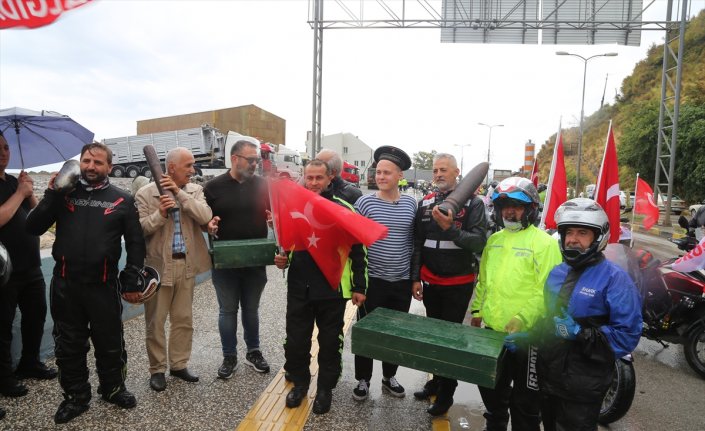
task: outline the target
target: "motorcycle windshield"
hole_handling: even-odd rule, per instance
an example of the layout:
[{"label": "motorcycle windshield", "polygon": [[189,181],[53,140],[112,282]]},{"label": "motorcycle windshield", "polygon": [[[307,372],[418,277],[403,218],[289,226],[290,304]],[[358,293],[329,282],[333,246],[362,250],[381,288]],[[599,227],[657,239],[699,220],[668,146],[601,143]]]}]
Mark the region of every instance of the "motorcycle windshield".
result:
[{"label": "motorcycle windshield", "polygon": [[608,260],[616,264],[628,273],[634,283],[639,286],[642,280],[642,274],[639,266],[639,262],[634,251],[627,246],[619,243],[612,243],[607,245],[607,246],[603,252],[607,260]]}]

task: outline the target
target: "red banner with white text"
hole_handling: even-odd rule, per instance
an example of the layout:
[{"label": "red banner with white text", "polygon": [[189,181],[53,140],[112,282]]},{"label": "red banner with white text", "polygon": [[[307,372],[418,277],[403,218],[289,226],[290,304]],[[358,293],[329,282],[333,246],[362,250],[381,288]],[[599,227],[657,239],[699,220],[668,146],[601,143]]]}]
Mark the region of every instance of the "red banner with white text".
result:
[{"label": "red banner with white text", "polygon": [[0,29],[4,29],[16,27],[23,27],[32,29],[48,25],[52,23],[57,19],[66,11],[80,7],[90,2],[92,0],[0,0]]}]

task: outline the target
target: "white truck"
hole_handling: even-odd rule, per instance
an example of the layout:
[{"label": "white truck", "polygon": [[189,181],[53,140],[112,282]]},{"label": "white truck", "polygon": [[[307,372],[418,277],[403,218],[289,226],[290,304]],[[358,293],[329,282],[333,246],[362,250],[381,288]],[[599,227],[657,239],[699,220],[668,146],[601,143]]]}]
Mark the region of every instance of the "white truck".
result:
[{"label": "white truck", "polygon": [[202,171],[206,169],[225,169],[230,157],[226,156],[225,146],[226,140],[224,135],[216,129],[208,125],[204,125],[200,127],[173,131],[105,139],[101,141],[110,148],[113,154],[113,166],[110,176],[135,178],[140,175],[151,178],[151,172],[148,166],[143,153],[143,147],[149,144],[153,145],[159,158],[163,162],[169,150],[178,147],[185,147],[191,151],[196,161],[194,166],[197,175],[202,175]]}]

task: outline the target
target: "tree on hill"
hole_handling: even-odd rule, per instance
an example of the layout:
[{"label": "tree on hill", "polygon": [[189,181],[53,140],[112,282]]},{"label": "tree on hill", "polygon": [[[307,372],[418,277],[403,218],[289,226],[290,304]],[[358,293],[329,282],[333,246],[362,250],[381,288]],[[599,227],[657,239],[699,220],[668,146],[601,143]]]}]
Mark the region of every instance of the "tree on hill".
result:
[{"label": "tree on hill", "polygon": [[[585,118],[582,150],[581,179],[582,186],[595,182],[603,156],[608,124],[612,118],[620,168],[620,189],[633,190],[637,171],[652,186],[655,176],[659,110],[664,45],[653,45],[645,58],[636,65],[633,73],[622,82],[621,92],[613,106],[607,105]],[[673,180],[675,193],[689,202],[699,202],[705,198],[705,190],[702,186],[705,182],[705,140],[705,10],[688,23],[685,36],[685,49],[683,53],[683,73],[681,85],[681,101],[676,154],[676,167]],[[578,134],[577,126],[562,130],[565,152],[566,171],[569,185],[574,185]],[[554,135],[538,154],[541,181],[547,181],[555,139]],[[667,168],[670,161],[662,160]],[[661,181],[666,181],[662,174]]]}]

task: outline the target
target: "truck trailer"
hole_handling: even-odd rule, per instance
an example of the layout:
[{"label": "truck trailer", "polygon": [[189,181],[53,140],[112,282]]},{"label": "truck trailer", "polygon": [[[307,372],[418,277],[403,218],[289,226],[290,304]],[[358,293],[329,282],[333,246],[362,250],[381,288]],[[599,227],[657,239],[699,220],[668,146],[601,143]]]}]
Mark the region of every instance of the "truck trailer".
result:
[{"label": "truck trailer", "polygon": [[194,155],[195,161],[194,167],[197,175],[202,175],[203,169],[225,169],[225,135],[209,125],[200,126],[202,127],[149,134],[137,135],[106,139],[102,141],[113,152],[113,167],[110,173],[111,177],[125,177],[134,178],[140,175],[150,178],[151,173],[143,153],[143,147],[149,144],[153,145],[159,158],[163,162],[171,149],[178,147],[185,147]]}]

